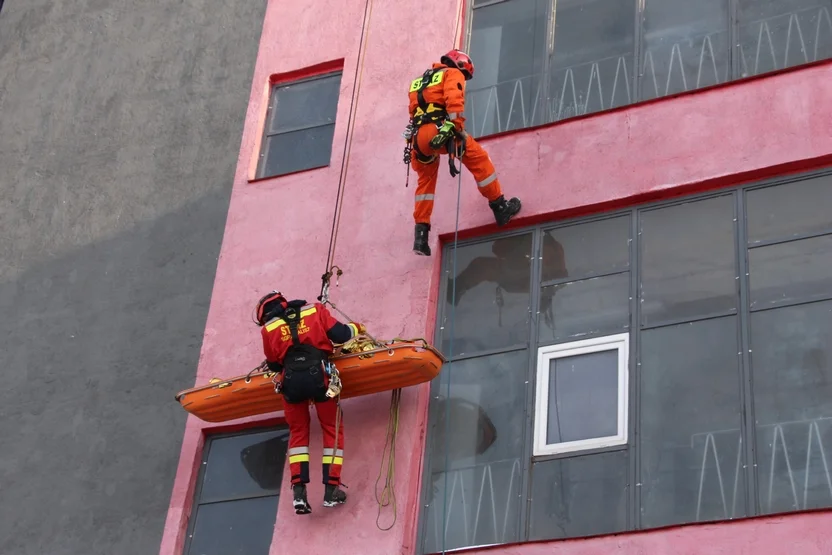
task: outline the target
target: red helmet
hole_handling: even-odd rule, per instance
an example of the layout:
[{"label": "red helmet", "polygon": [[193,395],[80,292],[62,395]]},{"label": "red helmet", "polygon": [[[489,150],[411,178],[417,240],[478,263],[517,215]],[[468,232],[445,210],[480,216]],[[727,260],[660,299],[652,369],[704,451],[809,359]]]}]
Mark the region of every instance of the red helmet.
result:
[{"label": "red helmet", "polygon": [[455,49],[450,51],[440,58],[440,62],[448,66],[458,68],[463,74],[466,80],[470,80],[474,74],[474,65],[469,56],[465,52]]},{"label": "red helmet", "polygon": [[[270,319],[266,311],[266,306],[275,301],[279,301],[286,304],[286,300],[282,293],[274,290],[263,296],[257,303],[255,310],[254,321],[258,326],[262,326]],[[270,309],[268,312],[272,312]]]}]

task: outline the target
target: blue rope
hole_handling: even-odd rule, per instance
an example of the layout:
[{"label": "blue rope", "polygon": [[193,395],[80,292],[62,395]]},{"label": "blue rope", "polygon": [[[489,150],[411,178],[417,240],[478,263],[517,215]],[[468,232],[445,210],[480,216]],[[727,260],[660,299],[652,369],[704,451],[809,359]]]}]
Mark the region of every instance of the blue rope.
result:
[{"label": "blue rope", "polygon": [[442,554],[445,554],[447,529],[448,495],[448,476],[450,425],[450,398],[451,376],[455,330],[456,287],[459,220],[461,197],[461,186],[462,172],[460,171],[458,179],[456,214],[453,249],[452,268],[453,281],[452,286],[452,297],[450,327],[450,337],[448,358],[448,371],[447,376],[448,380],[446,392],[445,407],[445,447],[443,509],[442,542]]}]

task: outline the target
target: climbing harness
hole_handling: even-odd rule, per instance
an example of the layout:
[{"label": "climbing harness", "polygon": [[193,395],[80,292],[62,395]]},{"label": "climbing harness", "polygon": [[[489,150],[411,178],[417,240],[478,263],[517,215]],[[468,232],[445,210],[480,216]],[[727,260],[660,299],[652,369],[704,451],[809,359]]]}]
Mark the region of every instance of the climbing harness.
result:
[{"label": "climbing harness", "polygon": [[[411,162],[415,151],[416,160],[424,164],[430,164],[437,158],[437,154],[426,154],[419,149],[417,139],[418,130],[424,125],[434,125],[441,131],[449,116],[444,106],[427,102],[424,97],[424,90],[430,86],[440,84],[444,78],[444,68],[432,68],[425,71],[422,76],[412,82],[410,91],[416,93],[418,106],[413,116],[409,121],[402,135],[406,139],[406,144],[404,148],[403,161],[407,166],[406,182],[405,186],[409,186],[409,175]],[[456,177],[460,172],[454,163],[454,158],[461,158],[464,152],[465,138],[454,129],[435,149],[447,146],[449,170],[451,177]]]},{"label": "climbing harness", "polygon": [[336,366],[329,361],[326,361],[324,365],[325,373],[331,379],[326,393],[326,397],[331,398],[339,396],[342,388],[341,378]]}]

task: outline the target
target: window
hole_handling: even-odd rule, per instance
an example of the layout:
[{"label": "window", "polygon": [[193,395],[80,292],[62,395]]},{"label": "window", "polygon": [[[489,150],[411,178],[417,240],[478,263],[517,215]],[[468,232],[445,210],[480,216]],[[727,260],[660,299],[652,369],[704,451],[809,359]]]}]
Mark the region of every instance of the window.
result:
[{"label": "window", "polygon": [[278,429],[231,435],[219,435],[208,438],[205,445],[184,553],[188,555],[218,555],[230,553],[262,554],[267,555],[271,544],[288,444],[288,429]]},{"label": "window", "polygon": [[585,536],[832,506],[832,351],[832,219],[827,208],[832,198],[831,170],[762,184],[756,184],[564,222],[458,243],[456,275],[452,275],[453,244],[445,247],[437,342],[449,358],[432,387],[421,522],[422,554],[481,545]]},{"label": "window", "polygon": [[721,83],[832,57],[832,6],[824,0],[478,0],[471,5],[471,25],[468,47],[478,69],[466,93],[466,117],[472,134],[479,136],[544,124]]},{"label": "window", "polygon": [[541,348],[538,353],[534,445],[533,456],[552,455],[567,452],[620,445],[627,443],[628,334],[587,340]]},{"label": "window", "polygon": [[341,71],[285,83],[278,83],[272,87],[257,173],[257,178],[273,177],[329,165],[340,89]]}]

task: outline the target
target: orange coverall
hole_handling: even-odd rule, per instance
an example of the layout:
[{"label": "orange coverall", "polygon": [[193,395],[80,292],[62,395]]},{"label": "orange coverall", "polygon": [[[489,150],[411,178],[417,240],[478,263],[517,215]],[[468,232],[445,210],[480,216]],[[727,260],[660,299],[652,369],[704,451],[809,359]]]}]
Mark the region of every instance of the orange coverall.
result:
[{"label": "orange coverall", "polygon": [[[464,104],[465,78],[460,70],[435,62],[431,67],[442,70],[440,78],[435,75],[429,86],[423,90],[423,96],[426,103],[444,108],[457,131],[465,136],[465,150],[460,162],[474,175],[480,194],[490,202],[496,200],[502,195],[501,186],[494,167],[487,152],[471,137],[464,132]],[[431,149],[429,142],[439,132],[436,124],[428,123],[419,127],[415,136],[414,146],[415,154],[419,153],[433,158],[428,162],[420,162],[417,155],[413,156],[411,164],[418,177],[418,183],[415,195],[414,223],[430,224],[440,163],[440,154],[447,154],[447,149],[445,145],[438,150]],[[409,113],[412,119],[419,108],[418,97],[412,84],[409,96]]]}]

